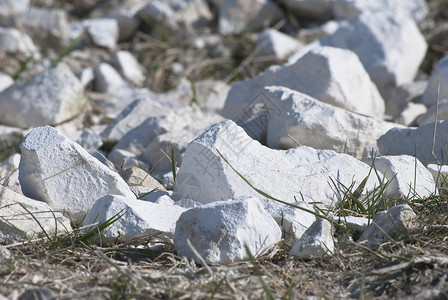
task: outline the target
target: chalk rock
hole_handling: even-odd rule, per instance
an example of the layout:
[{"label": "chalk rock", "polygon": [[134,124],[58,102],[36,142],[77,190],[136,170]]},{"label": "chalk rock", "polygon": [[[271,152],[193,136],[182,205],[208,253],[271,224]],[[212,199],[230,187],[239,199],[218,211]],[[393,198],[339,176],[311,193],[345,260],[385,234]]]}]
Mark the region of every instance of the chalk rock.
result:
[{"label": "chalk rock", "polygon": [[18,175],[18,171],[20,160],[21,155],[17,153],[14,154],[10,156],[2,162],[0,162],[0,185],[3,186],[7,187],[14,186],[18,186],[19,184]]},{"label": "chalk rock", "polygon": [[86,226],[98,222],[100,224],[115,216],[121,216],[118,220],[109,226],[102,234],[102,242],[111,243],[115,241],[119,238],[125,243],[137,238],[157,234],[162,234],[169,237],[173,236],[178,217],[186,210],[178,206],[161,204],[138,200],[133,197],[118,195],[106,195],[95,202],[84,220],[83,225]]},{"label": "chalk rock", "polygon": [[196,99],[198,104],[202,109],[206,111],[220,113],[223,108],[225,104],[226,96],[230,89],[230,85],[222,81],[208,79],[200,81],[194,83],[194,87],[196,92]]},{"label": "chalk rock", "polygon": [[312,18],[321,20],[324,19],[330,19],[332,16],[332,8],[334,0],[281,0],[280,3],[282,3],[286,8],[297,16],[301,17],[305,16],[308,18]]},{"label": "chalk rock", "polygon": [[[0,72],[0,93],[7,88],[13,84],[14,84],[14,80],[8,75],[2,72]],[[0,47],[1,48],[2,48],[1,44]]]},{"label": "chalk rock", "polygon": [[[203,203],[208,203],[239,196],[260,196],[251,187],[232,170],[231,165],[256,187],[275,198],[291,203],[296,203],[293,197],[296,196],[300,203],[319,201],[323,206],[332,207],[336,200],[333,186],[329,178],[338,179],[343,185],[359,184],[369,173],[370,167],[349,155],[327,150],[317,150],[304,146],[284,151],[270,149],[249,138],[242,128],[238,126],[230,119],[215,125],[194,140],[188,145],[179,170],[177,174],[173,197],[175,201],[184,198],[188,198]],[[370,190],[377,184],[377,179],[372,177],[367,182],[365,190]],[[227,159],[230,165],[221,158],[218,151]]]},{"label": "chalk rock", "polygon": [[400,235],[418,227],[418,218],[410,206],[406,204],[402,204],[393,207],[386,211],[382,211],[376,214],[375,215],[372,222],[367,229],[361,236],[357,242],[363,242],[370,246],[378,245],[380,243],[389,240],[390,238],[394,239],[400,236]]},{"label": "chalk rock", "polygon": [[86,104],[83,86],[66,65],[62,64],[58,64],[55,68],[49,69],[14,84],[0,94],[0,122],[6,125],[26,128],[43,125],[51,125],[58,124],[73,118],[82,112]]},{"label": "chalk rock", "polygon": [[131,167],[122,171],[122,176],[123,178],[129,186],[142,186],[147,188],[150,190],[154,190],[165,191],[165,188],[154,178],[147,172],[140,168],[135,167]]},{"label": "chalk rock", "polygon": [[0,3],[0,15],[2,18],[8,16],[15,14],[19,12],[22,12],[28,9],[30,4],[30,0],[2,0]]},{"label": "chalk rock", "polygon": [[124,76],[127,79],[137,86],[141,86],[145,80],[145,76],[143,73],[143,68],[134,56],[128,51],[117,51],[112,55],[111,60],[112,63]]},{"label": "chalk rock", "polygon": [[97,152],[97,151],[103,144],[101,138],[97,133],[92,130],[88,128],[84,129],[77,141],[77,143],[81,145],[86,151],[93,155]]},{"label": "chalk rock", "polygon": [[0,145],[2,145],[7,148],[15,148],[18,150],[21,142],[25,134],[25,130],[20,128],[7,126],[0,125]]},{"label": "chalk rock", "polygon": [[127,92],[131,87],[121,76],[118,71],[109,64],[105,63],[101,63],[95,71],[94,90],[98,92],[108,93],[113,94],[120,95]]},{"label": "chalk rock", "polygon": [[[299,31],[298,36],[299,40],[305,43],[305,44],[309,44],[330,35],[334,33],[339,27],[340,21],[330,20],[320,25],[308,28],[303,28]],[[291,58],[295,61],[298,60],[293,57]]]},{"label": "chalk rock", "polygon": [[[414,123],[415,120],[418,126],[422,119],[423,116],[423,118],[427,116],[427,112],[428,110],[424,104],[409,102],[404,107],[400,113],[395,119],[395,123],[406,125],[410,125]],[[425,120],[422,124],[430,122]],[[444,118],[438,118],[441,119],[446,119]],[[445,116],[446,114],[448,112],[445,112]],[[433,119],[432,122],[434,121]]]},{"label": "chalk rock", "polygon": [[267,110],[271,112],[268,118],[267,145],[271,148],[289,149],[301,145],[310,146],[314,148],[332,150],[349,154],[356,157],[361,158],[365,148],[375,145],[376,139],[393,127],[398,125],[351,112],[319,101],[299,92],[283,87],[265,87],[265,94],[269,101],[264,101]]},{"label": "chalk rock", "polygon": [[258,35],[255,46],[258,52],[256,56],[271,58],[270,61],[279,62],[286,59],[290,55],[294,52],[298,51],[298,49],[302,47],[302,43],[290,36],[271,28],[266,28],[260,33]]},{"label": "chalk rock", "polygon": [[224,0],[219,8],[218,27],[219,34],[238,34],[244,32],[257,30],[275,23],[283,16],[283,12],[274,1],[268,0]]},{"label": "chalk rock", "polygon": [[410,15],[417,22],[423,21],[426,17],[428,9],[426,2],[423,0],[404,1],[400,0],[379,0],[375,1],[363,0],[338,0],[333,2],[333,10],[335,18],[344,19],[354,19],[362,13],[365,12],[382,13],[386,11],[394,12],[399,11]]},{"label": "chalk rock", "polygon": [[236,116],[254,99],[262,92],[264,87],[270,85],[280,85],[309,95],[323,102],[364,114],[382,118],[384,114],[385,104],[378,91],[370,79],[356,55],[351,51],[329,47],[315,47],[293,64],[272,68],[252,79],[245,80],[233,85],[227,97],[225,106],[222,113],[225,117],[232,118]]},{"label": "chalk rock", "polygon": [[[69,25],[69,36],[71,40],[75,39],[86,31],[88,35],[89,39],[95,46],[102,47],[110,50],[115,49],[117,44],[119,32],[118,22],[114,19],[106,18],[100,19],[87,19],[80,22],[71,22]],[[87,40],[86,38],[84,35],[84,39]]]},{"label": "chalk rock", "polygon": [[388,181],[388,185],[385,190],[385,195],[394,199],[403,199],[407,200],[424,199],[436,194],[436,185],[430,172],[426,169],[422,163],[412,156],[406,155],[400,155],[398,156],[383,156],[363,159],[364,162],[370,165],[374,165],[375,169],[383,174]]},{"label": "chalk rock", "polygon": [[[429,123],[433,123],[435,121],[437,105],[435,104],[425,111],[420,115],[418,117],[415,121],[416,121],[416,125],[419,126]],[[438,106],[437,116],[437,120],[448,120],[448,99],[444,99],[439,101]],[[422,105],[424,104],[419,104]]]},{"label": "chalk rock", "polygon": [[448,121],[438,121],[435,139],[434,151],[437,161],[432,154],[432,149],[434,129],[434,123],[428,123],[419,127],[399,128],[392,128],[377,140],[377,145],[379,150],[382,155],[398,155],[405,154],[417,157],[421,163],[427,164],[428,163],[445,162],[447,157],[445,144],[448,139]]},{"label": "chalk rock", "polygon": [[427,47],[425,40],[414,21],[406,14],[400,11],[385,11],[381,13],[370,13],[366,12],[360,15],[352,21],[341,24],[337,31],[333,34],[321,40],[321,44],[331,46],[349,49],[356,53],[361,61],[370,77],[377,86],[384,99],[390,99],[392,91],[396,86],[413,81],[414,78],[425,55]]},{"label": "chalk rock", "polygon": [[88,86],[94,81],[95,77],[95,72],[92,68],[88,67],[86,68],[85,68],[78,74],[78,78],[85,88],[86,87]]},{"label": "chalk rock", "polygon": [[57,9],[48,9],[31,7],[30,9],[16,15],[15,20],[16,24],[25,32],[32,37],[34,42],[39,44],[40,47],[45,48],[50,48],[62,50],[63,47],[67,44],[69,31],[68,19],[67,14],[65,11]]},{"label": "chalk rock", "polygon": [[358,236],[360,236],[367,228],[368,227],[369,219],[368,219],[364,217],[348,216],[334,216],[333,218],[333,222],[335,222],[339,224],[341,224],[345,227],[352,233]]},{"label": "chalk rock", "polygon": [[0,240],[2,244],[23,241],[25,238],[30,239],[44,236],[44,231],[51,236],[55,233],[71,232],[70,220],[63,216],[62,212],[57,211],[53,211],[47,203],[34,200],[14,192],[5,187],[0,184]]},{"label": "chalk rock", "polygon": [[428,164],[426,168],[430,171],[437,186],[439,189],[442,185],[445,189],[448,183],[448,165]]},{"label": "chalk rock", "polygon": [[81,146],[67,138],[50,126],[36,128],[26,135],[21,145],[22,156],[19,167],[19,178],[23,193],[28,197],[47,202],[54,210],[63,210],[69,213],[76,221],[80,221],[97,199],[109,194],[121,195],[127,197],[136,198],[127,185],[119,175],[111,170],[87,153]]},{"label": "chalk rock", "polygon": [[334,251],[335,248],[334,243],[332,230],[332,226],[328,220],[318,219],[307,230],[303,235],[294,245],[290,251],[290,254],[302,258],[317,257],[321,257],[331,255]]},{"label": "chalk rock", "polygon": [[245,260],[249,257],[246,249],[246,245],[251,254],[255,256],[277,242],[281,237],[281,230],[275,221],[263,208],[259,201],[256,197],[241,197],[231,199],[227,201],[221,201],[193,208],[183,213],[177,222],[174,237],[174,245],[177,251],[178,255],[193,258],[196,262],[201,263],[201,261],[187,243],[188,239],[194,248],[207,263],[213,263],[226,264]]},{"label": "chalk rock", "polygon": [[[116,20],[119,28],[119,32],[118,41],[120,42],[128,40],[133,37],[141,23],[141,19],[139,18],[137,14],[146,4],[145,2],[137,1],[126,1],[118,6],[112,6],[112,10],[101,16],[103,17]],[[103,9],[99,9],[99,14],[103,13]]]},{"label": "chalk rock", "polygon": [[425,90],[427,86],[427,81],[417,81],[398,86],[393,93],[393,95],[386,103],[386,114],[387,114],[393,117],[398,116],[403,110],[410,101],[415,101],[421,97]]},{"label": "chalk rock", "polygon": [[422,97],[421,102],[428,107],[435,105],[437,101],[437,97],[439,82],[440,80],[439,100],[448,99],[448,56],[445,56],[439,60],[436,65],[433,69],[430,76],[427,87]]},{"label": "chalk rock", "polygon": [[175,160],[180,164],[181,160],[181,156],[190,142],[205,130],[212,125],[222,121],[222,117],[214,114],[205,114],[198,110],[194,110],[189,107],[173,112],[171,112],[161,116],[151,117],[147,119],[141,124],[130,131],[116,144],[110,155],[110,159],[119,166],[119,162],[112,160],[115,150],[122,149],[134,153],[137,158],[147,163],[152,167],[156,167],[158,172],[171,170],[171,162],[167,155],[171,158],[171,151],[174,150]]},{"label": "chalk rock", "polygon": [[33,57],[36,59],[40,58],[39,50],[28,35],[14,28],[4,28],[0,27],[0,48],[2,52],[13,53],[18,53],[23,55],[27,57]]}]

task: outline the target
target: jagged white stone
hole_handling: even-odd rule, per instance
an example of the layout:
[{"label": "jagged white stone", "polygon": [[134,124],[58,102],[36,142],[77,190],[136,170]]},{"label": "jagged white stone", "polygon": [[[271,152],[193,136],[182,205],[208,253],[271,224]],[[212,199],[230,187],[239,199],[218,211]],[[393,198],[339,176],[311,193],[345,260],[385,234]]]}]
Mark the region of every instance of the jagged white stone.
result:
[{"label": "jagged white stone", "polygon": [[192,258],[200,264],[201,260],[186,242],[189,241],[200,256],[208,263],[226,264],[245,260],[249,258],[246,247],[254,257],[281,239],[281,230],[273,218],[264,210],[262,205],[256,197],[240,197],[225,201],[221,201],[193,208],[183,213],[177,222],[174,237],[174,245],[177,251],[178,255]]},{"label": "jagged white stone", "polygon": [[236,34],[244,32],[257,30],[275,23],[283,16],[283,12],[274,1],[268,0],[223,0],[219,7],[218,26],[219,33],[224,34]]},{"label": "jagged white stone", "polygon": [[39,50],[28,35],[14,28],[6,28],[0,27],[0,50],[10,53],[19,53],[24,55],[27,57],[31,56],[36,59],[40,58]]},{"label": "jagged white stone", "polygon": [[437,63],[435,67],[434,67],[428,80],[428,84],[424,93],[422,97],[422,103],[429,107],[434,106],[437,101],[437,95],[439,92],[439,100],[448,99],[448,56],[443,56]]},{"label": "jagged white stone", "polygon": [[[410,102],[408,103],[407,103],[399,114],[394,120],[396,123],[406,125],[410,125],[414,123],[415,120],[418,125],[422,120],[421,117],[423,116],[427,116],[426,112],[428,111],[428,110],[424,104]],[[427,123],[429,122],[425,120],[422,124]],[[438,118],[441,119],[447,119],[445,118]]]},{"label": "jagged white stone", "polygon": [[379,212],[375,215],[370,225],[357,241],[365,243],[370,246],[378,245],[380,243],[391,238],[393,239],[400,235],[418,227],[418,218],[412,209],[408,204],[404,204],[400,205],[394,206],[388,210]]},{"label": "jagged white stone", "polygon": [[97,46],[106,48],[110,50],[115,49],[117,44],[119,33],[119,28],[117,20],[109,18],[104,18],[100,19],[87,19],[80,22],[71,22],[69,25],[69,38],[73,40],[74,39],[81,35],[84,31],[88,32],[89,37],[93,44]]},{"label": "jagged white stone", "polygon": [[60,63],[54,68],[48,69],[24,80],[16,83],[0,93],[0,121],[2,124],[24,128],[45,125],[55,125],[71,119],[79,114],[83,111],[86,104],[86,100],[84,96],[84,89],[81,83],[65,64]]},{"label": "jagged white stone", "polygon": [[92,224],[96,222],[103,223],[111,218],[115,216],[121,216],[118,220],[109,226],[102,234],[102,241],[109,243],[113,243],[118,237],[124,242],[128,242],[135,238],[161,233],[166,236],[172,237],[174,233],[176,222],[185,209],[179,206],[154,203],[147,201],[139,200],[134,197],[129,197],[117,195],[106,195],[95,202],[83,222],[84,226]]},{"label": "jagged white stone", "polygon": [[372,81],[376,84],[383,98],[387,100],[391,98],[391,94],[396,86],[413,81],[417,73],[419,67],[426,53],[427,45],[425,40],[415,23],[409,15],[401,11],[384,11],[380,13],[370,12],[366,12],[360,15],[352,21],[341,24],[337,31],[333,34],[321,40],[321,44],[331,46],[349,49],[356,53],[363,64]]},{"label": "jagged white stone", "polygon": [[391,129],[383,135],[377,140],[377,145],[379,150],[382,155],[398,155],[405,154],[417,157],[423,164],[430,163],[447,162],[446,143],[448,140],[448,121],[437,121],[434,149],[435,159],[432,153],[434,129],[434,123],[428,123],[418,127],[400,128],[396,127]]},{"label": "jagged white stone", "polygon": [[383,156],[363,159],[364,162],[370,165],[374,165],[375,169],[382,173],[388,181],[388,185],[385,190],[385,195],[394,199],[404,199],[409,200],[424,199],[436,194],[437,189],[433,178],[431,174],[417,158],[407,155],[400,155],[398,156]]},{"label": "jagged white stone", "polygon": [[95,71],[95,76],[94,87],[95,91],[99,92],[103,92],[120,95],[125,91],[131,89],[131,87],[121,76],[116,69],[109,64],[105,63],[101,63]]},{"label": "jagged white stone", "polygon": [[295,148],[298,144],[320,149],[326,149],[349,154],[358,158],[362,157],[365,148],[374,145],[379,137],[390,129],[399,125],[348,111],[319,101],[302,93],[284,87],[273,86],[265,88],[263,103],[268,111],[267,144],[270,148],[284,149]]},{"label": "jagged white stone", "polygon": [[18,171],[20,160],[21,155],[17,153],[14,154],[10,156],[2,162],[0,162],[0,186],[10,187],[11,186],[18,186],[19,184],[18,175]]},{"label": "jagged white stone", "polygon": [[80,221],[97,199],[109,194],[120,195],[131,198],[136,198],[128,186],[121,177],[89,154],[78,144],[70,140],[50,126],[42,126],[34,129],[27,134],[20,146],[22,153],[19,169],[19,178],[23,193],[28,197],[47,202],[54,210],[63,210],[69,213],[76,221]]},{"label": "jagged white stone", "polygon": [[143,72],[143,68],[134,56],[128,51],[121,50],[123,51],[118,51],[113,54],[111,58],[111,63],[120,71],[121,71],[125,78],[132,82],[137,86],[141,86],[145,80],[145,76]]},{"label": "jagged white stone", "polygon": [[3,243],[11,243],[20,241],[26,238],[29,239],[47,234],[50,236],[55,233],[62,233],[71,231],[70,221],[59,211],[53,211],[48,204],[43,202],[34,200],[12,191],[0,184],[0,241]]},{"label": "jagged white stone", "polygon": [[431,173],[435,182],[436,182],[438,189],[441,185],[445,187],[448,183],[448,165],[429,164],[428,163],[427,168]]},{"label": "jagged white stone", "polygon": [[370,79],[358,58],[352,51],[330,47],[315,47],[305,54],[295,63],[269,69],[265,72],[253,78],[234,84],[228,94],[225,106],[222,113],[225,117],[234,118],[263,91],[264,87],[268,85],[280,85],[309,95],[323,102],[364,114],[380,118],[384,117],[385,104],[377,89]]},{"label": "jagged white stone", "polygon": [[294,245],[290,251],[290,254],[302,258],[316,257],[320,257],[327,256],[333,254],[335,248],[334,243],[331,223],[327,220],[323,219],[318,219],[310,226],[302,236]]},{"label": "jagged white stone", "polygon": [[219,113],[223,108],[225,104],[226,96],[230,89],[230,85],[222,81],[208,79],[200,81],[194,83],[194,87],[196,92],[196,99],[198,104],[203,110],[213,112]]},{"label": "jagged white stone", "polygon": [[[6,73],[0,72],[0,93],[4,90],[10,86],[14,83],[14,80],[8,75]],[[2,48],[1,44],[0,47],[1,48]],[[0,38],[1,40],[1,36]]]},{"label": "jagged white stone", "polygon": [[256,56],[267,56],[268,58],[272,58],[271,61],[281,61],[285,59],[294,52],[298,51],[302,46],[301,42],[294,38],[290,36],[271,28],[267,28],[258,34],[257,40],[255,46],[258,52]]},{"label": "jagged white stone", "polygon": [[[369,173],[370,167],[351,156],[328,150],[318,150],[304,146],[285,151],[269,149],[258,142],[249,138],[242,128],[238,126],[230,119],[215,125],[191,142],[186,149],[181,166],[177,174],[173,197],[175,201],[184,198],[188,198],[203,203],[208,203],[239,196],[261,196],[231,169],[230,164],[258,189],[278,199],[291,203],[318,202],[327,207],[332,207],[336,202],[335,188],[330,179],[338,180],[347,187],[354,183],[356,187]],[[372,190],[377,183],[377,178],[370,177],[365,187],[365,191]],[[229,163],[225,162],[218,153],[219,151]]]},{"label": "jagged white stone", "polygon": [[348,216],[334,216],[332,221],[341,224],[347,228],[351,232],[359,236],[361,234],[367,229],[370,220],[364,217]]},{"label": "jagged white stone", "polygon": [[412,101],[417,101],[422,95],[427,87],[427,80],[423,81],[417,81],[398,86],[394,91],[392,96],[386,103],[386,114],[387,114],[393,117],[398,116],[402,112],[406,105]]}]

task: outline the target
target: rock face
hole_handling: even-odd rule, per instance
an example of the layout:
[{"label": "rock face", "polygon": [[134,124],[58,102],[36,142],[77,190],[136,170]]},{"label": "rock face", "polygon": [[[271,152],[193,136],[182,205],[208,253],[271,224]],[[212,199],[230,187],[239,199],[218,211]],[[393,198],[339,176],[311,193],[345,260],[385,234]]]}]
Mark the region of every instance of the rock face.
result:
[{"label": "rock face", "polygon": [[26,238],[33,238],[44,235],[44,230],[48,234],[68,232],[71,231],[70,221],[59,211],[52,211],[48,204],[25,197],[6,188],[0,185],[0,244],[17,242]]},{"label": "rock face", "polygon": [[332,226],[328,220],[318,219],[310,226],[299,240],[295,243],[290,252],[290,254],[301,258],[318,257],[322,257],[326,255],[331,255],[334,251],[335,248],[333,238]]},{"label": "rock face", "polygon": [[367,12],[361,14],[353,20],[341,25],[336,32],[321,41],[323,45],[338,47],[351,50],[357,54],[371,78],[386,101],[389,99],[394,88],[399,85],[410,82],[413,80],[426,53],[427,45],[424,38],[415,23],[408,14],[400,11],[385,11],[381,13]]},{"label": "rock face", "polygon": [[[240,196],[260,196],[252,188],[231,169],[230,165],[221,158],[218,151],[227,159],[229,163],[257,188],[272,196],[287,202],[295,203],[294,196],[307,202],[320,202],[323,206],[332,207],[336,200],[334,189],[329,177],[339,181],[346,186],[350,186],[354,182],[356,187],[366,177],[370,170],[369,166],[348,155],[326,150],[317,150],[304,146],[284,151],[270,149],[249,138],[242,128],[238,127],[233,121],[228,120],[215,125],[191,142],[188,146],[178,173],[174,189],[173,200],[188,198],[203,203],[208,203]],[[369,178],[365,190],[372,190],[377,182],[377,178]]]},{"label": "rock face", "polygon": [[264,94],[268,100],[264,99],[264,104],[269,112],[267,135],[267,145],[271,148],[287,149],[296,147],[298,143],[318,149],[326,149],[349,154],[356,157],[361,158],[366,148],[375,145],[377,138],[392,128],[400,125],[382,121],[375,118],[354,113],[319,101],[299,92],[283,87],[266,87]]},{"label": "rock face", "polygon": [[61,123],[75,117],[83,111],[86,104],[83,86],[67,66],[60,63],[57,67],[43,71],[25,80],[16,83],[0,93],[0,122],[6,125],[24,128],[45,125],[53,125]]},{"label": "rock face", "polygon": [[264,87],[270,85],[280,85],[298,91],[313,97],[323,102],[360,113],[380,118],[384,117],[385,104],[356,55],[350,51],[331,47],[316,47],[308,52],[293,64],[270,69],[252,79],[246,80],[233,85],[227,97],[225,106],[222,113],[225,117],[234,118],[254,99],[262,92]]},{"label": "rock face", "polygon": [[435,159],[432,154],[432,149],[434,129],[434,123],[428,123],[419,127],[401,128],[392,128],[377,140],[377,145],[379,150],[382,155],[398,155],[405,154],[417,157],[421,163],[447,163],[447,157],[445,144],[448,139],[448,137],[446,133],[448,129],[448,121],[438,121],[437,123],[436,136],[434,148]]},{"label": "rock face", "polygon": [[367,158],[362,160],[370,165],[373,163],[376,169],[383,174],[388,181],[388,186],[386,187],[385,194],[394,199],[403,199],[410,200],[427,198],[437,193],[435,183],[431,174],[420,161],[413,157],[408,155],[401,155],[399,156],[384,156],[373,158]]},{"label": "rock face", "polygon": [[249,257],[245,247],[247,247],[251,254],[255,256],[275,243],[281,238],[281,230],[273,218],[265,211],[257,198],[253,197],[242,197],[213,203],[193,208],[183,213],[177,222],[174,237],[174,244],[177,251],[178,255],[193,258],[196,262],[201,263],[201,260],[191,248],[188,244],[188,240],[200,256],[208,263],[215,263],[226,264],[236,262],[247,259]]},{"label": "rock face", "polygon": [[102,235],[102,239],[107,243],[114,242],[118,237],[124,242],[128,242],[135,238],[162,233],[164,236],[173,237],[176,222],[185,209],[179,206],[154,203],[148,201],[138,200],[133,197],[128,197],[116,195],[106,195],[95,202],[83,222],[85,227],[96,222],[103,223],[113,217],[122,215],[117,221],[110,225]]},{"label": "rock face", "polygon": [[19,169],[19,178],[23,193],[31,198],[47,202],[51,208],[68,212],[78,223],[97,199],[109,194],[120,195],[131,198],[136,198],[127,185],[119,175],[109,169],[89,154],[79,145],[73,142],[49,126],[34,128],[24,139],[20,146],[22,153]]}]

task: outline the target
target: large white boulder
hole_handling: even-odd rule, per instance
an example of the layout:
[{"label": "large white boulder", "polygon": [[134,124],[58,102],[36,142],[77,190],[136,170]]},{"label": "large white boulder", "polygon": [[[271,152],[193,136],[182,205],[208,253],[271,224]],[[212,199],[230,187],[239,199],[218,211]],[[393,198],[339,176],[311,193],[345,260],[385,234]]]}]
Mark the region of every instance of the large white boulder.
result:
[{"label": "large white boulder", "polygon": [[328,256],[333,254],[335,249],[332,224],[328,220],[322,219],[318,219],[309,227],[299,240],[296,241],[296,242],[290,251],[290,254],[301,258],[318,257]]},{"label": "large white boulder", "polygon": [[439,60],[436,65],[433,69],[430,76],[426,89],[422,97],[422,103],[429,107],[434,106],[437,101],[437,95],[439,91],[439,100],[448,99],[448,56],[445,56]]},{"label": "large white boulder", "polygon": [[448,141],[448,121],[437,121],[434,149],[435,158],[432,153],[434,130],[434,122],[425,124],[419,127],[399,128],[392,128],[377,140],[377,145],[379,150],[382,155],[398,155],[405,154],[416,157],[422,164],[433,163],[447,163],[446,141]]},{"label": "large white boulder", "polygon": [[72,231],[69,219],[63,216],[62,211],[53,211],[48,204],[43,202],[34,200],[12,191],[0,184],[0,244],[18,242],[24,239],[31,239],[37,237],[41,237],[46,234],[50,236],[56,233],[63,233]]},{"label": "large white boulder", "polygon": [[19,81],[0,93],[0,122],[6,125],[27,128],[37,126],[58,124],[71,119],[79,114],[83,111],[86,104],[86,100],[84,96],[84,88],[77,78],[65,64],[60,64],[54,68],[48,69],[26,79],[22,81]]},{"label": "large white boulder", "polygon": [[[184,155],[181,167],[177,173],[173,196],[174,201],[187,198],[203,203],[208,203],[239,196],[247,196],[251,195],[262,197],[231,169],[230,164],[247,179],[255,187],[276,198],[291,203],[317,202],[326,207],[331,207],[337,203],[335,188],[330,179],[337,181],[346,186],[353,184],[357,186],[369,173],[370,167],[351,156],[328,150],[317,150],[304,146],[285,151],[281,150],[272,150],[249,138],[242,128],[238,126],[230,119],[213,126],[189,144]],[[369,177],[364,191],[372,190],[377,183],[377,178]],[[229,164],[220,157],[218,151],[227,159]]]},{"label": "large white boulder", "polygon": [[218,25],[218,31],[222,34],[238,34],[244,32],[257,30],[275,23],[283,16],[283,12],[274,1],[268,0],[224,0],[219,8]]},{"label": "large white boulder", "polygon": [[387,122],[371,117],[351,112],[319,101],[302,93],[283,87],[265,87],[265,95],[270,101],[263,100],[267,110],[275,113],[269,114],[267,132],[267,144],[270,148],[285,149],[297,147],[298,143],[315,148],[332,150],[349,154],[358,158],[362,157],[365,149],[374,145],[379,137],[390,129],[399,125]]},{"label": "large white boulder", "polygon": [[[280,228],[272,217],[265,210],[257,198],[253,197],[242,197],[221,201],[193,208],[183,213],[177,222],[174,237],[174,244],[178,255],[193,258],[196,262],[201,263],[201,258],[210,263],[226,264],[245,260],[249,258],[247,250],[254,256],[258,254],[280,240],[281,236]],[[188,245],[189,240],[195,251]],[[198,258],[196,251],[200,256]]]},{"label": "large white boulder", "polygon": [[[87,226],[96,223],[101,224],[114,217],[121,216],[118,220],[106,228],[102,235],[102,240],[110,244],[119,238],[124,242],[128,242],[133,239],[145,236],[160,234],[168,237],[172,237],[174,233],[176,222],[185,209],[179,206],[156,203],[135,199],[135,197],[129,197],[117,195],[106,195],[95,202],[83,222],[83,226]],[[93,226],[88,228],[91,230],[97,226]]]},{"label": "large white boulder", "polygon": [[80,221],[97,199],[110,194],[120,195],[131,198],[136,198],[119,174],[112,171],[92,156],[78,144],[70,140],[61,134],[55,129],[49,126],[35,128],[26,135],[20,146],[22,153],[19,169],[19,178],[23,193],[28,197],[47,202],[53,209],[67,211],[76,221]]},{"label": "large white boulder", "polygon": [[268,85],[280,85],[309,95],[323,102],[364,114],[380,118],[384,117],[385,104],[377,89],[370,79],[356,55],[352,51],[328,47],[315,47],[304,55],[297,61],[292,64],[269,69],[265,72],[253,78],[234,84],[227,97],[225,106],[222,113],[225,117],[234,118],[254,99],[262,92],[264,87]]},{"label": "large white boulder", "polygon": [[349,49],[356,53],[373,81],[377,86],[381,94],[386,101],[390,98],[393,90],[396,86],[413,81],[426,52],[427,46],[426,42],[415,23],[409,15],[399,11],[384,11],[380,13],[366,12],[349,22],[342,23],[335,33],[321,40],[321,44],[331,46]]},{"label": "large white boulder", "polygon": [[369,165],[374,165],[375,169],[383,174],[388,181],[388,184],[385,190],[385,195],[394,199],[404,199],[408,200],[423,199],[427,198],[436,194],[437,189],[431,172],[427,170],[421,162],[414,157],[407,155],[401,155],[397,156],[383,156],[372,158],[366,158],[362,160]]}]

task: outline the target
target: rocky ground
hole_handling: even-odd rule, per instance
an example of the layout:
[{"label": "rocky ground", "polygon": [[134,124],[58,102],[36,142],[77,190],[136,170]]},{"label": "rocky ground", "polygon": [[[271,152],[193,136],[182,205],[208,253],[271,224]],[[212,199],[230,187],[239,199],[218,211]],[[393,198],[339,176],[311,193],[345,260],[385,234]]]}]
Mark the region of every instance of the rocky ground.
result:
[{"label": "rocky ground", "polygon": [[211,0],[147,1],[128,0],[80,1],[0,1],[0,299],[353,299],[448,299],[448,197],[446,191],[446,130],[448,115],[448,64],[444,58],[448,51],[448,3],[444,1],[333,1],[215,1]]}]

